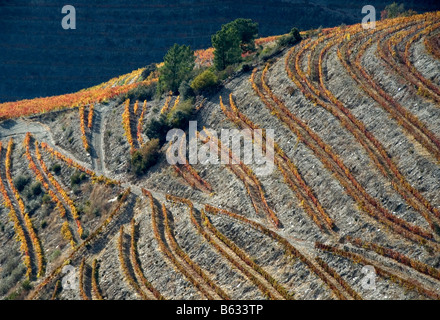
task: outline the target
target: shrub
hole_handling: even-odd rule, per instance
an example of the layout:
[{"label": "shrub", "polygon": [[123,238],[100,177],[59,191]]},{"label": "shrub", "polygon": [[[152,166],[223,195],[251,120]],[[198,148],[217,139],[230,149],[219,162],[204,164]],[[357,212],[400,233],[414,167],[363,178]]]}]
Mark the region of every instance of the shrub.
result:
[{"label": "shrub", "polygon": [[131,163],[132,167],[132,171],[139,176],[146,173],[147,170],[156,163],[158,158],[159,152],[159,139],[153,139],[144,144],[140,150],[136,150],[133,154]]},{"label": "shrub", "polygon": [[56,249],[51,255],[49,259],[50,262],[52,262],[57,259],[57,258],[61,256],[61,251],[58,249]]},{"label": "shrub", "polygon": [[259,54],[259,57],[264,61],[266,61],[277,52],[278,52],[279,46],[277,45],[266,46]]},{"label": "shrub", "polygon": [[29,201],[26,207],[26,208],[30,215],[31,214],[35,213],[41,206],[41,201],[37,200],[32,200],[30,201]]},{"label": "shrub", "polygon": [[391,4],[387,5],[383,11],[381,13],[381,20],[399,17],[407,17],[415,14],[418,13],[411,9],[406,11],[403,3],[399,5],[398,3],[394,2]]},{"label": "shrub", "polygon": [[179,88],[179,92],[181,99],[185,100],[189,98],[194,96],[194,92],[189,83],[187,82],[189,81],[184,81],[180,84]]},{"label": "shrub", "polygon": [[40,195],[42,193],[42,189],[41,184],[40,182],[37,182],[33,183],[30,187],[30,189],[33,195],[36,196]]},{"label": "shrub", "polygon": [[59,175],[61,171],[61,165],[57,164],[55,164],[51,167],[51,171],[52,171],[57,175]]},{"label": "shrub", "polygon": [[42,229],[45,229],[46,228],[48,224],[47,221],[43,220],[41,223],[41,225],[40,225]]},{"label": "shrub", "polygon": [[123,100],[127,100],[128,99],[131,101],[140,100],[138,101],[151,100],[154,98],[157,90],[157,82],[152,82],[151,84],[147,85],[140,85],[134,88],[129,91],[124,95]]},{"label": "shrub", "polygon": [[79,172],[81,171],[76,171],[71,177],[71,186],[73,187],[79,185],[82,181],[86,179],[87,176],[83,173]]},{"label": "shrub", "polygon": [[242,69],[241,68],[242,72],[248,72],[252,70],[252,67],[248,64],[243,64]]},{"label": "shrub", "polygon": [[29,280],[24,280],[26,281],[22,282],[21,287],[22,285],[23,290],[28,291],[32,289],[32,286]]},{"label": "shrub", "polygon": [[30,177],[21,175],[14,179],[14,184],[17,189],[19,192],[23,191],[26,186],[30,181]]},{"label": "shrub", "polygon": [[218,78],[211,70],[207,69],[195,78],[191,83],[191,88],[196,92],[200,93],[200,92],[212,90],[218,83],[219,82]]},{"label": "shrub", "polygon": [[162,114],[157,118],[153,118],[148,121],[146,131],[145,129],[145,134],[151,139],[159,139],[160,143],[162,143],[165,141],[166,135],[169,129],[166,119],[166,115]]},{"label": "shrub", "polygon": [[6,297],[5,300],[18,300],[20,295],[18,291],[15,291],[13,292]]},{"label": "shrub", "polygon": [[294,44],[301,40],[302,40],[302,38],[298,29],[296,28],[292,28],[290,32],[286,35],[281,37],[277,40],[277,43],[278,47],[283,47]]},{"label": "shrub", "polygon": [[185,127],[188,122],[190,117],[192,114],[194,109],[193,104],[193,102],[190,98],[179,103],[179,105],[170,112],[167,117],[167,121],[168,127],[173,128],[181,128]]},{"label": "shrub", "polygon": [[89,232],[88,230],[84,230],[82,236],[81,234],[81,239],[84,240],[88,238],[89,236]]},{"label": "shrub", "polygon": [[157,67],[156,63],[152,63],[148,65],[147,65],[143,71],[141,75],[142,79],[146,80],[152,72],[153,72],[157,71]]}]

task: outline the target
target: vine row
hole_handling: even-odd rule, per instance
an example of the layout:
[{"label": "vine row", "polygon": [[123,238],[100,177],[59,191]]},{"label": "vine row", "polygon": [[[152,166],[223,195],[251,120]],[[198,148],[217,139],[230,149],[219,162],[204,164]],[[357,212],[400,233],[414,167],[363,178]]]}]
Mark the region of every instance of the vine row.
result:
[{"label": "vine row", "polygon": [[372,265],[375,269],[376,274],[382,277],[389,279],[394,282],[400,285],[409,290],[415,290],[421,294],[431,299],[440,300],[440,295],[433,291],[425,288],[418,281],[411,279],[405,279],[399,276],[384,269],[376,263],[367,259],[360,255],[328,245],[323,244],[319,242],[315,242],[315,248],[320,250],[329,252],[335,255],[337,255],[353,261],[355,263],[360,263],[364,265]]},{"label": "vine row", "polygon": [[248,219],[240,215],[231,212],[224,209],[220,209],[207,204],[205,206],[205,211],[214,214],[218,214],[228,216],[234,219],[242,222],[246,224],[259,231],[265,235],[271,238],[283,246],[287,255],[299,259],[303,263],[318,277],[326,284],[339,299],[347,299],[343,293],[335,284],[324,272],[323,270],[319,269],[315,263],[313,263],[311,259],[309,259],[296,248],[286,239],[277,233],[254,221]]},{"label": "vine row", "polygon": [[[234,252],[244,263],[250,267],[267,281],[285,300],[293,300],[293,295],[291,294],[271,276],[252,259],[248,255],[214,227],[202,208],[201,213],[201,223],[198,222],[195,216],[193,203],[188,199],[180,198],[167,194],[167,200],[177,203],[184,203],[189,207],[190,213],[190,218],[197,231],[229,261],[239,270],[247,276],[259,289],[262,293],[270,299],[278,299],[278,297],[273,294],[268,286],[262,282],[253,274],[245,268],[219,244],[215,239],[216,238],[224,244],[228,248]],[[207,227],[213,235],[213,236],[204,229],[202,225]]]}]

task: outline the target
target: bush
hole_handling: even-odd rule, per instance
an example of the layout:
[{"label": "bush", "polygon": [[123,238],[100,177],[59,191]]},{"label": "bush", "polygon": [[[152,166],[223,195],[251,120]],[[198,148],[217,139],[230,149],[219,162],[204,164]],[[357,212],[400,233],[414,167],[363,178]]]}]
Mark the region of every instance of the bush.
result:
[{"label": "bush", "polygon": [[143,145],[141,149],[134,152],[132,156],[132,162],[131,160],[132,170],[135,174],[139,176],[145,174],[150,167],[154,165],[157,161],[159,154],[159,139],[154,139],[149,141],[144,145]]},{"label": "bush", "polygon": [[246,73],[247,72],[251,71],[252,69],[251,65],[247,64],[243,64],[241,71]]},{"label": "bush", "polygon": [[146,80],[150,75],[153,72],[157,71],[157,67],[156,63],[152,63],[148,65],[147,65],[143,71],[141,75],[142,79]]},{"label": "bush", "polygon": [[29,280],[24,280],[26,281],[22,282],[21,287],[22,285],[23,290],[28,291],[32,289],[33,288]]},{"label": "bush", "polygon": [[152,100],[154,97],[156,93],[157,89],[157,84],[158,83],[154,82],[149,85],[140,85],[134,88],[127,92],[124,96],[124,100],[130,99],[131,101],[138,100],[142,101],[147,100]]},{"label": "bush", "polygon": [[410,9],[406,11],[403,3],[399,4],[395,2],[391,4],[387,5],[383,11],[381,13],[381,18],[382,20],[387,19],[399,17],[408,17],[417,14],[414,10]]},{"label": "bush", "polygon": [[57,164],[55,164],[51,167],[51,171],[52,171],[57,175],[59,175],[61,171],[61,165]]},{"label": "bush", "polygon": [[194,108],[192,99],[188,99],[182,101],[166,115],[162,114],[157,118],[151,118],[148,122],[146,126],[145,134],[151,139],[157,139],[162,146],[166,140],[166,136],[169,130],[173,128],[184,128],[187,124],[193,112]]},{"label": "bush", "polygon": [[78,171],[76,171],[71,177],[71,186],[73,187],[78,185],[83,181],[85,180],[87,176],[85,174]]},{"label": "bush", "polygon": [[302,38],[298,29],[296,28],[292,28],[290,32],[286,35],[281,37],[277,40],[277,43],[278,47],[284,47],[289,45],[293,45],[303,39]]},{"label": "bush", "polygon": [[220,81],[224,80],[230,77],[234,74],[235,70],[234,66],[230,65],[223,70],[219,72],[218,73],[218,77]]},{"label": "bush", "polygon": [[179,92],[181,99],[185,100],[194,96],[194,92],[189,83],[187,82],[189,81],[183,81],[180,85],[178,91],[179,89]]},{"label": "bush", "polygon": [[30,177],[29,176],[25,176],[21,175],[16,178],[15,177],[14,182],[13,180],[15,186],[19,192],[23,191],[26,186],[30,181]]},{"label": "bush", "polygon": [[41,206],[41,201],[37,200],[32,200],[30,201],[29,201],[26,207],[26,208],[30,215],[34,214]]},{"label": "bush", "polygon": [[191,87],[195,92],[199,93],[205,91],[209,91],[213,89],[218,83],[219,82],[218,78],[211,70],[207,69],[195,78],[191,83]]},{"label": "bush", "polygon": [[270,45],[266,47],[259,53],[259,57],[264,61],[266,61],[271,57],[277,52],[279,51],[279,45]]},{"label": "bush", "polygon": [[194,108],[193,102],[190,98],[179,103],[179,105],[170,112],[167,117],[167,124],[169,128],[184,128],[187,124],[193,112]]},{"label": "bush", "polygon": [[81,239],[84,240],[88,238],[90,233],[89,232],[88,230],[84,230],[81,236]]},{"label": "bush", "polygon": [[157,139],[159,140],[161,144],[165,141],[167,132],[168,132],[169,128],[166,120],[166,116],[164,114],[160,114],[159,118],[153,118],[148,121],[145,133],[150,139]]},{"label": "bush", "polygon": [[41,184],[40,182],[37,182],[33,183],[30,187],[31,193],[35,196],[37,196],[41,194],[42,193],[42,189]]},{"label": "bush", "polygon": [[61,256],[61,251],[58,249],[57,249],[54,251],[53,252],[49,258],[49,262],[53,262],[55,260],[59,257]]}]

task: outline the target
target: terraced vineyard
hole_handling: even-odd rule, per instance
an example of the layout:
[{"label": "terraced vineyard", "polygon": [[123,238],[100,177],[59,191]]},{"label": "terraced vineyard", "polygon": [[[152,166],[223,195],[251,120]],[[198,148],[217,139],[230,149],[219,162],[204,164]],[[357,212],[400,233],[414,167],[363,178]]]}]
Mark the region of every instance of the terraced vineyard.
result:
[{"label": "terraced vineyard", "polygon": [[[241,71],[228,78],[215,95],[197,98],[193,120],[197,121],[197,146],[216,149],[232,162],[216,165],[190,162],[186,159],[172,166],[166,160],[168,143],[161,148],[159,162],[140,178],[130,172],[131,156],[150,141],[145,129],[153,118],[170,116],[182,101],[181,97],[168,94],[157,100],[130,100],[125,94],[132,87],[154,83],[157,79],[140,79],[141,69],[71,96],[0,105],[0,117],[7,119],[0,123],[0,189],[3,205],[0,212],[0,261],[1,267],[0,296],[29,299],[81,299],[85,300],[134,299],[160,300],[169,299],[283,299],[440,299],[440,11],[413,16],[380,21],[374,30],[365,30],[359,25],[327,29],[280,52],[265,62],[256,60],[250,71]],[[243,129],[245,141],[255,141],[268,155],[267,142],[273,142],[274,169],[270,174],[258,175],[262,165],[246,162],[214,134],[222,129]],[[365,266],[373,267],[376,275],[375,289],[364,285]],[[187,133],[178,148],[179,155],[188,154]],[[265,130],[259,138],[252,129],[274,129],[274,142]],[[209,51],[197,53],[204,63],[210,64]],[[65,279],[76,277],[77,286],[65,286]],[[27,279],[32,287],[25,289],[20,284]],[[277,37],[260,42],[264,46]]]}]

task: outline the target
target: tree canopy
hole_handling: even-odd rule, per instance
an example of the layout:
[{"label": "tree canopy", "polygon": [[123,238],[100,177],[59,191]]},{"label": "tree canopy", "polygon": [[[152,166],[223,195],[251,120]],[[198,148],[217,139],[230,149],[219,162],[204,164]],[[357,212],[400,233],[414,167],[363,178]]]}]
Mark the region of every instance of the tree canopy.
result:
[{"label": "tree canopy", "polygon": [[239,62],[241,58],[240,40],[239,35],[237,29],[226,25],[223,25],[220,31],[219,31],[211,37],[213,48],[214,46],[214,64],[217,70],[224,70],[228,65]]},{"label": "tree canopy", "polygon": [[239,18],[227,24],[231,27],[235,27],[237,29],[238,35],[240,39],[240,45],[243,52],[253,51],[255,48],[255,44],[254,40],[258,37],[258,23],[254,22],[250,19]]},{"label": "tree canopy", "polygon": [[159,76],[160,90],[167,91],[172,91],[173,93],[177,93],[180,85],[183,81],[187,80],[191,74],[195,64],[195,58],[194,53],[189,46],[183,45],[174,44],[168,51],[164,58],[164,65],[160,68],[159,72]]},{"label": "tree canopy", "polygon": [[249,19],[244,19],[240,18],[222,26],[222,28],[215,34],[211,38],[214,49],[214,64],[217,70],[224,70],[227,66],[241,61],[241,56],[242,52],[252,51],[255,47],[254,41],[258,34],[258,24]]}]

